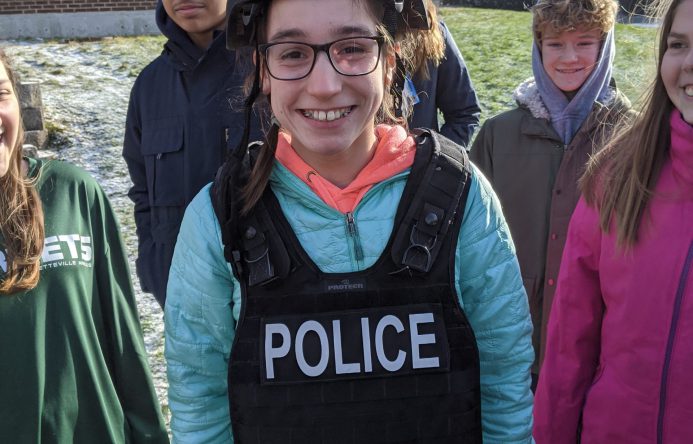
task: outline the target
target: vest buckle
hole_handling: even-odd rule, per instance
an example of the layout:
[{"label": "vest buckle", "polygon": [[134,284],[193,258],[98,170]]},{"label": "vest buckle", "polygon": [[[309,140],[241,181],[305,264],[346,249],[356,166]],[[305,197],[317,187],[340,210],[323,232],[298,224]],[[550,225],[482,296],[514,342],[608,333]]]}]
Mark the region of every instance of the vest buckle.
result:
[{"label": "vest buckle", "polygon": [[431,251],[435,248],[437,241],[437,235],[432,236],[420,230],[417,222],[412,229],[410,235],[410,244],[405,251],[403,258],[402,263],[410,268],[420,272],[426,272],[430,271],[432,264],[432,258]]}]

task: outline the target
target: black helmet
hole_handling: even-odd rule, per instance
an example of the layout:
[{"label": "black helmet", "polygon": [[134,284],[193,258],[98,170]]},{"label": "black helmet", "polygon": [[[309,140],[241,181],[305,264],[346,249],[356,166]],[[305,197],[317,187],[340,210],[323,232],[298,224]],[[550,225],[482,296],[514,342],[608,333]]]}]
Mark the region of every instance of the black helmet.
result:
[{"label": "black helmet", "polygon": [[[227,25],[227,48],[236,49],[248,46],[253,46],[256,42],[256,28],[257,18],[265,12],[271,0],[228,0],[227,5],[228,20]],[[397,30],[402,28],[417,29],[431,29],[424,0],[381,0],[385,8],[383,23],[390,34],[394,36]]]}]

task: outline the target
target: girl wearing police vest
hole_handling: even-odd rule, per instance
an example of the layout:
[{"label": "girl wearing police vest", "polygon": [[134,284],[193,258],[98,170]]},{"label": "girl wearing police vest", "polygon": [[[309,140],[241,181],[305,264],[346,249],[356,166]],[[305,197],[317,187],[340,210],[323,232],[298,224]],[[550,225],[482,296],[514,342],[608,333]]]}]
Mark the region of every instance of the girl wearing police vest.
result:
[{"label": "girl wearing police vest", "polygon": [[186,212],[173,259],[165,312],[169,394],[174,441],[182,443],[275,442],[310,443],[428,442],[432,443],[531,442],[531,321],[511,238],[492,189],[470,163],[460,147],[432,132],[409,133],[395,115],[401,87],[407,52],[418,29],[429,29],[421,1],[363,0],[242,0],[231,2],[227,37],[232,47],[253,46],[257,68],[247,104],[260,92],[267,98],[274,118],[265,143],[239,147],[218,173],[215,183],[198,194]]},{"label": "girl wearing police vest", "polygon": [[571,221],[555,300],[549,322],[546,354],[537,391],[535,437],[538,443],[574,443],[581,436],[581,443],[690,443],[693,436],[693,355],[692,351],[693,337],[693,0],[668,0],[660,5],[666,12],[662,21],[658,58],[658,75],[644,101],[642,112],[632,126],[624,129],[590,163],[581,183],[583,194]]},{"label": "girl wearing police vest", "polygon": [[108,200],[94,180],[82,170],[59,161],[44,162],[22,156],[23,134],[15,78],[4,53],[0,49],[0,443],[168,443],[168,438],[149,370],[124,248],[119,235],[119,228]]}]

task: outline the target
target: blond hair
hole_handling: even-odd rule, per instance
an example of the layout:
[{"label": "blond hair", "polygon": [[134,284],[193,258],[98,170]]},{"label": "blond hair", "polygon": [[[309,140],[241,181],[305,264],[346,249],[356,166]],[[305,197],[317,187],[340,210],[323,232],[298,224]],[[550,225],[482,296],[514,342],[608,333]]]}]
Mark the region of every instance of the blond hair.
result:
[{"label": "blond hair", "polygon": [[428,61],[432,62],[434,66],[439,66],[445,55],[445,44],[444,37],[441,30],[435,4],[430,0],[424,0],[428,14],[428,20],[431,27],[427,30],[416,31],[415,38],[407,40],[412,46],[410,51],[411,57],[411,63],[413,67],[413,74],[417,75],[425,79],[429,78]]},{"label": "blond hair", "polygon": [[592,30],[593,29],[600,29],[604,35],[615,25],[618,3],[613,0],[539,0],[531,9],[533,16],[533,31],[536,42],[540,43],[544,34],[559,34],[565,31],[570,31],[580,28]]},{"label": "blond hair", "polygon": [[[32,289],[37,285],[39,279],[40,259],[43,250],[44,240],[44,232],[43,213],[40,198],[32,180],[23,177],[22,168],[22,154],[23,130],[20,126],[7,173],[0,180],[0,231],[2,235],[7,262],[7,270],[0,283],[0,294],[7,295]],[[14,95],[13,99],[17,100],[17,82],[6,54],[0,48],[0,61],[7,72]]]}]

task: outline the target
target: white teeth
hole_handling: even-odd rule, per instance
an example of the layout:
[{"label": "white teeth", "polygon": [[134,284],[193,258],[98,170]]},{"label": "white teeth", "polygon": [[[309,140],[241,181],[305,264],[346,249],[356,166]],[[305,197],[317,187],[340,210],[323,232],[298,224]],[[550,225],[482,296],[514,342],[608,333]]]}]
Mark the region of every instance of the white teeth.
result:
[{"label": "white teeth", "polygon": [[689,85],[684,88],[684,90],[685,94],[690,97],[693,97],[693,85]]},{"label": "white teeth", "polygon": [[320,121],[331,121],[347,116],[350,112],[351,108],[347,107],[334,110],[327,111],[319,110],[303,110],[303,115],[308,118]]}]

